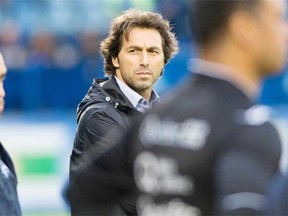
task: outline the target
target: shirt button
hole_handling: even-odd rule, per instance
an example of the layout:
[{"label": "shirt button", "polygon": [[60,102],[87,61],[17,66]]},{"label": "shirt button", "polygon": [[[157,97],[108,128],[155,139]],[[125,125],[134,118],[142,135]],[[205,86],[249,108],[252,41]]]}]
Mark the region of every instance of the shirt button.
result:
[{"label": "shirt button", "polygon": [[105,99],[107,102],[110,101],[110,97],[106,97]]}]

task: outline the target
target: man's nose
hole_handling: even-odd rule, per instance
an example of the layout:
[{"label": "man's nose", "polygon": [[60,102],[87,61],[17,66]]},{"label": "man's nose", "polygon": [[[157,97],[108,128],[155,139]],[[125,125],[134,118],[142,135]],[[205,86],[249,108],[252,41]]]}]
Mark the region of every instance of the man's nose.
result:
[{"label": "man's nose", "polygon": [[147,51],[143,51],[141,56],[141,60],[140,65],[144,67],[148,67],[149,65],[149,60]]}]

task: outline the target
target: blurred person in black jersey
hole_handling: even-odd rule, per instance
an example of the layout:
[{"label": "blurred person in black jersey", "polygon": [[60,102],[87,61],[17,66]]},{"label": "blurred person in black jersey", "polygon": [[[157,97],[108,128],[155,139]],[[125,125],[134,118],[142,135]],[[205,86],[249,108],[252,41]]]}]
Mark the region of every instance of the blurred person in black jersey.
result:
[{"label": "blurred person in black jersey", "polygon": [[[93,163],[87,166],[70,187],[68,194],[70,200],[74,199],[75,194],[85,194],[90,201],[104,206],[108,203],[117,202],[122,196],[135,188],[140,192],[137,201],[137,212],[141,215],[261,215],[267,203],[266,190],[273,175],[278,172],[281,149],[281,144],[277,131],[269,121],[269,109],[255,104],[261,80],[265,77],[281,71],[286,59],[287,45],[287,24],[285,19],[286,7],[286,0],[240,0],[191,0],[190,17],[191,27],[195,36],[199,51],[199,58],[192,60],[191,72],[194,74],[186,80],[156,107],[135,123],[127,135],[116,145],[104,154],[94,159]],[[99,214],[95,208],[94,215]]]},{"label": "blurred person in black jersey", "polygon": [[[18,198],[17,187],[17,179],[15,170],[13,162],[11,158],[0,141],[0,216],[18,216],[22,215],[20,206]],[[7,72],[6,66],[1,53],[0,53],[0,119],[2,113],[4,110],[4,106],[5,102],[4,101],[5,93],[4,86],[4,82]]]}]

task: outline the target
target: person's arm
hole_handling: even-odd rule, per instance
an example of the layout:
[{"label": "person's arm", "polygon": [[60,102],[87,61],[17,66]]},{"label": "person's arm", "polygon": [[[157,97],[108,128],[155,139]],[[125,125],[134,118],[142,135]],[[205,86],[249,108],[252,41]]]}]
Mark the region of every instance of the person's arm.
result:
[{"label": "person's arm", "polygon": [[215,180],[214,182],[216,190],[216,207],[216,213],[220,215],[257,215],[261,214],[266,206],[267,198],[265,194],[272,177],[278,170],[280,154],[280,143],[278,135],[272,126],[268,124],[257,127],[258,126],[251,126],[244,127],[235,132],[233,136],[229,139],[227,144],[216,161],[215,168]]},{"label": "person's arm", "polygon": [[[98,111],[100,110],[94,109],[90,109],[82,116],[79,122],[76,133],[72,154],[70,160],[70,178],[73,179],[74,175],[80,170],[84,160],[83,153],[85,152],[86,159],[93,158],[93,153],[95,157],[98,153],[99,154],[109,147],[111,144],[115,143],[117,139],[113,139],[111,136],[108,141],[106,137],[105,139],[105,134],[110,133],[110,131],[116,130],[123,131],[121,125],[116,122],[109,116],[103,112]],[[93,148],[93,152],[91,151]]]},{"label": "person's arm", "polygon": [[126,143],[121,142],[114,145],[114,146],[97,158],[94,158],[93,162],[88,164],[83,168],[70,184],[67,192],[67,196],[70,203],[77,203],[78,208],[82,209],[81,214],[92,215],[113,215],[113,208],[110,207],[119,202],[119,200],[129,192],[130,192],[133,187],[134,182],[133,179],[132,168],[129,166],[127,154]]},{"label": "person's arm", "polygon": [[119,142],[119,136],[121,137],[126,132],[126,128],[122,125],[117,122],[112,118],[105,113],[100,112],[100,113],[95,114],[90,117],[88,116],[86,120],[86,126],[84,126],[83,137],[84,151],[89,157],[94,158],[103,152],[111,147],[117,142]]},{"label": "person's arm", "polygon": [[[81,175],[82,171],[86,165],[91,163],[95,158],[97,158],[114,145],[120,138],[124,133],[124,127],[112,118],[105,113],[107,112],[102,112],[98,109],[89,109],[82,117],[79,123],[74,143],[74,148],[70,160],[70,183],[75,181],[76,176]],[[77,194],[78,187],[73,189],[71,189],[71,193],[75,193],[74,199],[70,201],[72,215],[78,215],[89,214],[89,206],[93,206],[85,197],[81,199],[81,194]],[[117,214],[118,215],[123,213],[117,205],[107,205],[102,208],[101,212],[107,215],[109,211],[113,215]],[[91,211],[94,212],[93,208]],[[100,210],[99,208],[96,209]]]}]

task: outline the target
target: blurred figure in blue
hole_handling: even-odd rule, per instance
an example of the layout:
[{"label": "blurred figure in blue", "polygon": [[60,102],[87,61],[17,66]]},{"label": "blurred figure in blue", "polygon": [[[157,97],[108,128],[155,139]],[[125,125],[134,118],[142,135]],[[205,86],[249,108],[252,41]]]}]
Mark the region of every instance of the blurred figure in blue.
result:
[{"label": "blurred figure in blue", "polygon": [[[30,39],[28,49],[28,54],[27,59],[26,66],[24,71],[25,75],[21,77],[21,81],[19,84],[21,88],[21,104],[23,109],[27,111],[38,110],[40,109],[43,103],[44,99],[47,100],[46,95],[43,95],[42,88],[43,83],[42,83],[45,73],[50,72],[52,60],[53,53],[55,48],[55,36],[49,32],[45,31],[36,31]],[[45,78],[49,81],[49,75]],[[50,90],[51,92],[51,86],[49,86]],[[47,81],[45,79],[44,83]],[[56,99],[53,100],[57,100],[57,96]]]},{"label": "blurred figure in blue", "polygon": [[85,82],[86,83],[90,85],[94,77],[99,77],[103,76],[103,69],[102,71],[103,65],[101,55],[99,51],[100,43],[102,39],[100,32],[93,31],[89,30],[84,30],[79,36],[78,38],[80,46],[80,51],[82,59],[81,60],[81,73],[83,78]]},{"label": "blurred figure in blue", "polygon": [[[0,142],[0,216],[21,216],[21,210],[18,198],[17,189],[17,179],[15,169],[12,160],[7,152]],[[3,84],[7,71],[2,55],[0,53],[0,117],[4,110],[4,106],[5,102],[4,103],[5,92]]]}]

